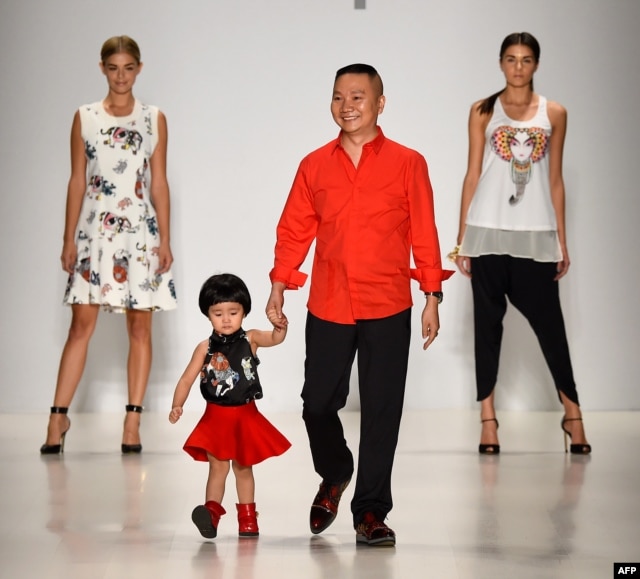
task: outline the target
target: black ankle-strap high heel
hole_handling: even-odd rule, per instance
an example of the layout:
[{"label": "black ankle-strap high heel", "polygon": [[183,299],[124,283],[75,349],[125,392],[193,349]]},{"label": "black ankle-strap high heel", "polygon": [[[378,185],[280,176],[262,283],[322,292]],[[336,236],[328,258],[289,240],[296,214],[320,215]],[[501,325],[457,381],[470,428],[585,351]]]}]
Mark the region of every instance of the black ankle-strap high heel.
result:
[{"label": "black ankle-strap high heel", "polygon": [[[142,450],[142,444],[126,444],[122,443],[121,446],[121,450],[123,454],[140,454]],[[127,412],[131,412],[142,413],[144,407],[130,404],[127,404],[125,408]]]},{"label": "black ankle-strap high heel", "polygon": [[[60,438],[60,443],[51,445],[45,443],[41,446],[40,451],[41,454],[62,454],[64,451],[64,446],[66,435],[70,427],[71,423],[69,419],[67,428],[61,433]],[[54,407],[56,406],[50,408],[51,414],[60,414],[67,415],[68,407]]]},{"label": "black ankle-strap high heel", "polygon": [[[479,453],[482,454],[494,455],[500,453],[500,444],[484,444],[480,443],[478,449]],[[481,419],[481,423],[490,422],[496,422],[496,431],[499,427],[499,424],[497,418],[491,418],[487,419]]]},{"label": "black ankle-strap high heel", "polygon": [[564,434],[565,454],[570,450],[571,454],[575,454],[586,455],[591,453],[592,449],[590,444],[585,443],[581,443],[573,444],[568,445],[567,439],[571,440],[572,438],[571,432],[565,428],[565,423],[572,421],[582,421],[582,418],[567,418],[563,416],[561,423],[561,429],[563,430]]}]

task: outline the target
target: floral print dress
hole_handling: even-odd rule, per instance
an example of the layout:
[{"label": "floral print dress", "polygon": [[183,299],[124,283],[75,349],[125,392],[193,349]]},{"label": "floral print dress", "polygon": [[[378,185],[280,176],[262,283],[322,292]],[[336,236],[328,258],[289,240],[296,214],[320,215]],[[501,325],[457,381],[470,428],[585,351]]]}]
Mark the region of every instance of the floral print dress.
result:
[{"label": "floral print dress", "polygon": [[87,165],[87,186],[76,232],[77,260],[73,273],[69,277],[64,299],[65,304],[98,304],[108,311],[123,312],[127,309],[152,310],[171,310],[177,306],[174,282],[170,271],[163,274],[155,273],[159,266],[158,250],[160,241],[156,215],[150,196],[150,160],[158,140],[157,129],[158,108],[143,104],[136,100],[132,113],[124,117],[115,117],[108,114],[100,102],[82,106],[79,111]]}]

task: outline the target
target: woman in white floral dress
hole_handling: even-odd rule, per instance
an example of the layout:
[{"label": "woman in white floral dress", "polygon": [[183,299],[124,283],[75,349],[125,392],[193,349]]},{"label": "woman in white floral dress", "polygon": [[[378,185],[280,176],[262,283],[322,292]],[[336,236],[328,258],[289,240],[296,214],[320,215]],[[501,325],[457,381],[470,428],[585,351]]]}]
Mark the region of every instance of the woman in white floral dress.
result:
[{"label": "woman in white floral dress", "polygon": [[71,173],[67,194],[65,230],[61,260],[62,268],[70,274],[64,300],[72,308],[72,318],[68,337],[62,353],[46,442],[40,449],[43,454],[63,453],[65,436],[71,424],[67,412],[84,370],[88,346],[100,310],[125,313],[129,340],[128,373],[128,397],[121,450],[126,453],[141,451],[139,431],[140,417],[151,365],[151,323],[153,311],[176,308],[175,288],[170,269],[173,259],[170,247],[170,212],[169,189],[166,176],[167,127],[165,116],[156,107],[140,103],[132,94],[133,85],[142,68],[138,44],[126,35],[109,38],[102,46],[100,67],[107,80],[109,91],[104,100],[80,107],[74,117],[71,133]]}]

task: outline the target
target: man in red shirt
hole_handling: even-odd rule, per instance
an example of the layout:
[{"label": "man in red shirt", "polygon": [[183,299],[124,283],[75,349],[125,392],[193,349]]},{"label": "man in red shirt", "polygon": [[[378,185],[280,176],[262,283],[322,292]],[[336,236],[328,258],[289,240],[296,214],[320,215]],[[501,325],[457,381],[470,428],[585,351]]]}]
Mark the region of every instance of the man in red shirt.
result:
[{"label": "man in red shirt", "polygon": [[[331,106],[332,117],[341,129],[339,137],[305,157],[300,164],[278,225],[274,265],[270,273],[272,287],[266,310],[275,309],[283,325],[287,323],[282,311],[285,289],[297,289],[305,283],[307,275],[298,271],[315,239],[315,250],[306,327],[305,381],[302,392],[303,413],[315,469],[323,480],[311,507],[310,526],[313,533],[323,532],[335,519],[340,498],[354,471],[354,460],[345,440],[338,412],[346,404],[352,365],[357,351],[361,413],[361,426],[357,480],[351,507],[357,542],[373,545],[395,545],[395,533],[383,522],[392,507],[391,475],[402,410],[410,343],[411,299],[410,278],[418,280],[427,300],[422,315],[422,335],[425,349],[435,340],[439,329],[438,305],[442,299],[441,282],[454,273],[442,269],[431,187],[426,161],[419,153],[386,138],[376,123],[385,106],[382,80],[373,66],[355,63],[337,71]],[[416,267],[411,270],[411,253]]]}]

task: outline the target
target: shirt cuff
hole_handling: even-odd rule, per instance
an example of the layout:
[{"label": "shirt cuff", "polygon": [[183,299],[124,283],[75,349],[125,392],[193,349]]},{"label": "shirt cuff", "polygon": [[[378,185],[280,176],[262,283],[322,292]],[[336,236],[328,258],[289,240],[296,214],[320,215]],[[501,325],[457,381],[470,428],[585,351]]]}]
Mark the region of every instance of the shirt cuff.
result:
[{"label": "shirt cuff", "polygon": [[410,269],[411,278],[419,282],[421,291],[441,291],[441,282],[446,280],[452,276],[455,272],[454,270],[432,269]]},{"label": "shirt cuff", "polygon": [[287,289],[291,290],[295,289],[296,290],[303,286],[307,279],[308,275],[297,270],[296,270],[275,266],[269,274],[270,279],[272,283],[276,281],[284,283]]}]

